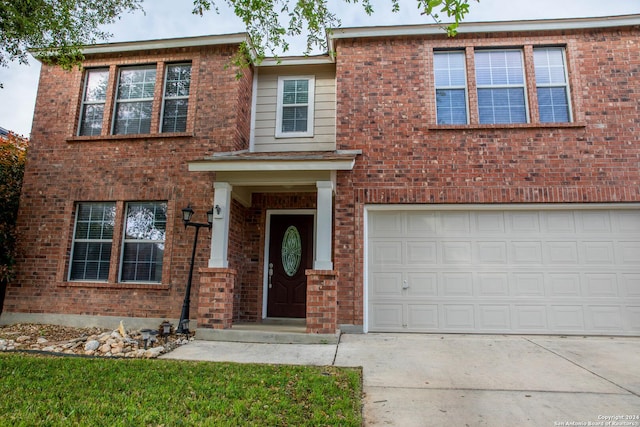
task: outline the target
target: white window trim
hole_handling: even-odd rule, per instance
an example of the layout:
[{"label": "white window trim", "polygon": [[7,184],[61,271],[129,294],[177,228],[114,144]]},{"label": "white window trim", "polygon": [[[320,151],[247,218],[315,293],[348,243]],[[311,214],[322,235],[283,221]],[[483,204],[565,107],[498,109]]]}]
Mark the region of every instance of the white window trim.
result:
[{"label": "white window trim", "polygon": [[[178,63],[170,63],[166,64],[164,71],[164,76],[162,100],[161,109],[161,115],[159,125],[159,133],[165,133],[163,130],[164,117],[165,107],[166,101],[171,100],[176,100],[185,99],[188,101],[190,97],[190,88],[189,91],[189,95],[177,96],[167,96],[166,92],[166,88],[169,68],[173,66],[184,66],[188,65],[191,66],[193,72],[192,62],[182,62]],[[188,116],[187,119],[188,122]]]},{"label": "white window trim", "polygon": [[[277,95],[276,122],[275,131],[275,138],[314,137],[314,123],[315,89],[315,75],[307,75],[303,76],[278,76]],[[308,102],[306,105],[308,108],[307,132],[282,132],[283,95],[284,83],[287,80],[308,80],[309,86]],[[293,104],[289,106],[301,106],[305,104]]]},{"label": "white window trim", "polygon": [[[113,249],[113,235],[111,239],[89,239],[77,238],[76,236],[78,224],[78,218],[81,204],[107,204],[113,202],[76,202],[73,231],[67,276],[67,281],[72,282],[94,282],[105,283],[109,280],[84,279],[72,279],[72,274],[74,255],[76,243],[112,243],[112,252]],[[115,203],[113,203],[114,209],[115,207]],[[112,272],[108,271],[108,275]],[[113,256],[113,251],[112,253],[111,256]]]},{"label": "white window trim", "polygon": [[[435,70],[434,73],[434,84],[436,95],[438,90],[464,90],[465,99],[466,115],[466,125],[470,124],[470,114],[468,90],[468,82],[469,76],[467,68],[466,59],[466,52],[463,50],[447,50],[439,51],[434,51],[434,56],[440,54],[461,54],[464,59],[464,73],[465,81],[464,85],[440,86],[435,85]],[[444,124],[438,122],[437,109],[437,97],[436,100],[436,124]]]},{"label": "white window trim", "polygon": [[[474,57],[481,52],[493,52],[516,51],[520,53],[520,58],[523,82],[522,84],[502,84],[482,85],[477,83],[477,70],[474,76],[476,80],[476,97],[478,97],[478,91],[481,89],[499,89],[522,88],[524,93],[525,121],[524,123],[531,123],[531,117],[529,109],[526,69],[524,48],[520,49],[507,48],[505,49],[494,48],[492,49],[476,49],[474,52]],[[513,123],[490,123],[493,124],[515,124]],[[478,104],[478,115],[480,115],[479,108]]]},{"label": "white window trim", "polygon": [[[123,70],[148,69],[156,69],[156,65],[150,64],[149,65],[127,66],[118,68],[117,79],[115,87],[112,118],[111,129],[111,135],[139,135],[142,133],[118,134],[115,133],[116,129],[118,106],[122,104],[140,102],[150,102],[153,110],[154,97],[145,98],[141,98],[119,99],[119,87],[121,76]],[[155,84],[157,84],[157,74],[156,76],[156,80],[154,84],[154,94],[156,88]],[[151,133],[151,130],[146,134]]]},{"label": "white window trim", "polygon": [[[566,47],[546,46],[533,46],[534,55],[533,64],[535,70],[535,50],[545,50],[554,49],[561,50],[563,61],[564,74],[565,80],[565,84],[553,83],[548,83],[544,84],[540,83],[536,80],[536,90],[539,88],[557,88],[564,87],[565,93],[567,98],[568,110],[568,123],[573,123],[573,115],[571,97],[567,62],[566,51]],[[540,108],[539,101],[537,104],[538,112]]]},{"label": "white window trim", "polygon": [[103,105],[103,120],[100,135],[104,126],[104,109],[106,105],[107,95],[105,93],[105,99],[98,101],[86,101],[86,94],[88,87],[89,79],[89,75],[93,72],[107,71],[107,78],[109,78],[109,68],[101,67],[97,68],[89,68],[85,70],[85,79],[83,85],[83,89],[81,107],[77,132],[78,137],[82,135],[81,132],[84,124],[83,119],[85,112],[86,107],[90,105]]}]

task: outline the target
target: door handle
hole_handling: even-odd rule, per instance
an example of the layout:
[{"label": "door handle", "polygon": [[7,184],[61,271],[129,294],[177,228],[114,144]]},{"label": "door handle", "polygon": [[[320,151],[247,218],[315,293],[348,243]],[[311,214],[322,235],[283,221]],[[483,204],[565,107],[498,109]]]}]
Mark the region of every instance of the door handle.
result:
[{"label": "door handle", "polygon": [[268,267],[268,288],[271,289],[272,287],[273,266],[273,263],[269,263]]},{"label": "door handle", "polygon": [[403,289],[408,289],[409,287],[408,281],[407,280],[403,280],[402,290]]}]

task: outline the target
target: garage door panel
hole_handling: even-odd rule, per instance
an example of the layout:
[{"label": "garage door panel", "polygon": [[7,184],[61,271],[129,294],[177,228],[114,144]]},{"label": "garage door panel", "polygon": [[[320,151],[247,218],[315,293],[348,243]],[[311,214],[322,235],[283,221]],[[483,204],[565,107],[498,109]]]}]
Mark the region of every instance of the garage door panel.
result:
[{"label": "garage door panel", "polygon": [[589,264],[604,264],[615,265],[614,243],[610,241],[586,241],[582,243],[584,261]]},{"label": "garage door panel", "polygon": [[623,315],[623,307],[619,306],[592,306],[587,308],[587,321],[590,328],[596,331],[605,332],[612,332],[622,330],[623,322],[622,323]]},{"label": "garage door panel", "polygon": [[407,275],[407,285],[409,286],[406,290],[408,297],[438,297],[438,287],[437,273],[408,272]]},{"label": "garage door panel", "polygon": [[509,281],[508,274],[496,272],[497,273],[488,272],[490,273],[477,273],[477,282],[478,296],[483,297],[504,297],[509,296]]},{"label": "garage door panel", "polygon": [[474,217],[475,219],[475,229],[482,233],[489,233],[493,235],[497,233],[502,234],[505,232],[506,228],[504,216],[503,212],[477,212]]},{"label": "garage door panel", "polygon": [[553,212],[549,212],[545,215],[542,215],[542,232],[553,234],[564,233],[573,234],[575,231],[575,223],[573,211],[555,211]]},{"label": "garage door panel", "polygon": [[586,291],[586,296],[591,298],[608,297],[619,297],[617,278],[616,274],[606,274],[590,273],[585,275]]},{"label": "garage door panel", "polygon": [[510,262],[513,264],[542,264],[542,243],[538,241],[515,241],[511,243],[511,248],[510,252],[511,256]]},{"label": "garage door panel", "polygon": [[471,242],[465,241],[441,241],[442,255],[442,264],[464,264],[469,265],[472,261],[472,246]]},{"label": "garage door panel", "polygon": [[368,303],[367,314],[369,331],[526,333],[599,334],[640,335],[640,209],[592,209],[586,206],[582,209],[455,211],[372,211],[368,217],[367,272]]},{"label": "garage door panel", "polygon": [[480,305],[478,308],[478,325],[481,330],[500,332],[511,331],[511,309],[509,305]]},{"label": "garage door panel", "polygon": [[438,320],[439,316],[438,309],[438,305],[434,304],[408,304],[408,322],[407,326],[409,329],[423,331],[437,331],[440,327]]},{"label": "garage door panel", "polygon": [[576,272],[574,273],[568,272],[570,273],[551,273],[547,275],[548,281],[549,295],[553,295],[557,297],[579,297],[582,295],[580,274]]},{"label": "garage door panel", "polygon": [[520,297],[542,297],[545,295],[544,276],[542,273],[516,273],[512,275],[512,284],[514,295]]},{"label": "garage door panel", "polygon": [[582,306],[554,306],[556,305],[550,307],[549,311],[550,317],[550,326],[552,330],[560,330],[576,332],[583,332],[585,329],[585,325],[584,310]]},{"label": "garage door panel", "polygon": [[442,272],[440,279],[441,286],[439,294],[444,297],[455,296],[459,297],[462,296],[473,296],[473,277],[472,273]]},{"label": "garage door panel", "polygon": [[622,278],[623,288],[626,296],[631,297],[640,297],[640,274],[630,273],[620,275]]},{"label": "garage door panel", "polygon": [[503,241],[502,242],[488,241],[476,241],[476,260],[482,264],[501,264],[505,265],[508,263],[507,258],[507,243]]},{"label": "garage door panel", "polygon": [[544,253],[547,259],[545,261],[546,264],[579,264],[578,255],[578,248],[576,242],[546,242],[544,245]]},{"label": "garage door panel", "polygon": [[474,314],[474,307],[470,304],[465,305],[457,304],[444,304],[442,311],[442,328],[447,331],[464,330],[471,330],[475,329]]},{"label": "garage door panel", "polygon": [[402,273],[397,272],[395,273],[377,273],[372,275],[372,281],[370,289],[374,298],[383,297],[381,298],[397,297],[402,296]]},{"label": "garage door panel", "polygon": [[513,309],[515,321],[515,329],[520,331],[533,332],[540,332],[548,330],[547,321],[547,316],[546,307],[541,305],[533,306],[535,305],[514,305],[514,309]]},{"label": "garage door panel", "polygon": [[407,264],[411,265],[414,264],[422,265],[429,264],[437,264],[438,260],[437,255],[437,244],[432,241],[412,241],[410,240],[406,242]]}]

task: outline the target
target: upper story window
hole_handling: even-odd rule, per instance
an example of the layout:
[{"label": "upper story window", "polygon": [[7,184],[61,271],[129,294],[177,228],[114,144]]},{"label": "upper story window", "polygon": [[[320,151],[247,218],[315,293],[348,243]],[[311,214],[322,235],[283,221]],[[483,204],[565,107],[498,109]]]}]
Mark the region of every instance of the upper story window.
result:
[{"label": "upper story window", "polygon": [[115,203],[81,203],[77,205],[71,259],[69,273],[69,280],[96,281],[108,281],[113,233],[115,222]]},{"label": "upper story window", "polygon": [[85,78],[80,118],[79,131],[79,135],[86,136],[100,135],[102,130],[105,102],[106,102],[109,73],[109,69],[88,69],[85,74]]},{"label": "upper story window", "polygon": [[191,73],[191,64],[172,64],[167,66],[164,90],[164,99],[161,124],[161,132],[186,132],[188,106],[190,89]]},{"label": "upper story window", "polygon": [[569,103],[569,91],[567,73],[565,61],[564,49],[555,47],[556,48],[537,48],[533,49],[539,116],[542,123],[556,122],[569,122],[571,118]]},{"label": "upper story window", "polygon": [[151,120],[156,77],[156,65],[149,65],[151,66],[124,68],[120,69],[118,82],[118,86],[115,105],[113,133],[117,135],[124,134],[145,134],[150,133]]},{"label": "upper story window", "polygon": [[139,203],[127,203],[125,233],[123,241],[122,264],[120,278],[120,282],[161,282],[167,218],[167,202],[139,202]]},{"label": "upper story window", "polygon": [[497,50],[495,51],[476,51],[475,56],[476,78],[478,101],[479,122],[483,124],[512,123],[527,123],[527,117],[524,72],[522,50]]},{"label": "upper story window", "polygon": [[467,105],[467,84],[465,62],[465,55],[464,51],[453,51],[451,52],[436,52],[434,55],[434,71],[436,92],[437,124],[468,124]]},{"label": "upper story window", "polygon": [[276,121],[276,137],[308,137],[313,136],[314,116],[314,103],[315,81],[314,76],[302,76],[298,77],[289,76],[278,78]]},{"label": "upper story window", "polygon": [[[515,124],[528,123],[533,120],[538,123],[569,123],[572,119],[566,56],[565,48],[560,47],[529,47],[525,49],[469,49],[453,51],[435,51],[433,55],[433,70],[435,82],[436,108],[436,124],[452,125],[465,124]],[[469,88],[475,87],[476,96],[469,96]],[[538,115],[534,114],[532,119],[529,111],[537,111]],[[525,72],[525,70],[535,70],[535,74]],[[466,70],[466,64],[470,64],[471,70]],[[527,97],[534,91],[536,96]]]}]

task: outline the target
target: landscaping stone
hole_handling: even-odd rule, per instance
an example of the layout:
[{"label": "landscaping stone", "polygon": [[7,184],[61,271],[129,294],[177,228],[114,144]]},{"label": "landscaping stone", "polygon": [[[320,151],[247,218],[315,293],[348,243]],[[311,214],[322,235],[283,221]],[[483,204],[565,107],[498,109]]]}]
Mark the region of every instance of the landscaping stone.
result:
[{"label": "landscaping stone", "polygon": [[[99,357],[155,358],[164,353],[168,352],[181,345],[188,343],[190,339],[182,336],[172,335],[168,337],[154,336],[155,340],[147,342],[147,349],[144,348],[144,342],[139,331],[127,331],[121,321],[118,329],[111,331],[98,330],[97,328],[78,329],[79,336],[73,336],[73,328],[57,327],[66,329],[64,334],[51,325],[16,325],[16,331],[7,331],[13,326],[0,327],[0,351],[6,351],[24,349],[65,354],[76,354]],[[31,335],[23,334],[32,331],[38,332]]]}]

